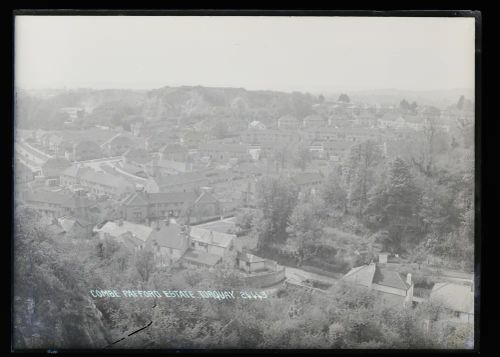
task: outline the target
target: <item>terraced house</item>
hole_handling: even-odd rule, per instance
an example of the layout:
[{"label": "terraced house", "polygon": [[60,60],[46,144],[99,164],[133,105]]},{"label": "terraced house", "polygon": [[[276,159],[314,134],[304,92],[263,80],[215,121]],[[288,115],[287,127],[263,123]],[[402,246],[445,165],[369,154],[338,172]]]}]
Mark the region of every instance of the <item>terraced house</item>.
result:
[{"label": "terraced house", "polygon": [[199,196],[193,192],[174,192],[150,193],[139,186],[135,191],[126,196],[120,203],[120,211],[123,219],[134,222],[154,221],[164,219],[168,217],[176,217],[190,215],[193,219],[200,220],[204,218],[216,216],[220,214],[220,205],[217,199],[209,192],[203,191]]},{"label": "terraced house", "polygon": [[134,185],[130,182],[120,176],[111,175],[110,173],[95,171],[87,167],[79,167],[74,165],[61,172],[60,177],[60,186],[72,187],[77,186],[84,188],[90,193],[97,195],[108,195],[116,197],[120,197],[134,189]]}]

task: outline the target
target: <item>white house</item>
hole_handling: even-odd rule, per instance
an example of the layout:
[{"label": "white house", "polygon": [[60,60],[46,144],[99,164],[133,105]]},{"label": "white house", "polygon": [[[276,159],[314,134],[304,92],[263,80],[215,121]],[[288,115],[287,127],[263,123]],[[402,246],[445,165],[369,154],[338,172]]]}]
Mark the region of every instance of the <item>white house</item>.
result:
[{"label": "white house", "polygon": [[473,286],[462,285],[446,282],[441,283],[436,283],[431,291],[429,299],[430,301],[440,303],[443,307],[447,309],[452,320],[463,322],[473,323],[474,319],[474,290]]},{"label": "white house", "polygon": [[232,248],[233,248],[234,240],[236,236],[232,234],[223,233],[203,228],[199,228],[195,226],[196,227],[191,227],[189,234],[191,238],[191,248],[220,256],[221,257],[225,257]]},{"label": "white house", "polygon": [[405,305],[413,301],[413,295],[414,285],[411,278],[411,274],[407,274],[406,281],[404,281],[398,272],[391,270],[380,264],[371,263],[369,264],[353,268],[342,278],[345,281],[376,291],[380,296],[384,304],[394,306],[400,305]]}]

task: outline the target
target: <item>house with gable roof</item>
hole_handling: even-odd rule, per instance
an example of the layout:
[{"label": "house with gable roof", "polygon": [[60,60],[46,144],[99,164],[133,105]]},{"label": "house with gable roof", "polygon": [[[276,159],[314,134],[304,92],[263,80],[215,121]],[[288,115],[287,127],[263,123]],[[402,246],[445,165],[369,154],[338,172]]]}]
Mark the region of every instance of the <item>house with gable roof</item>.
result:
[{"label": "house with gable roof", "polygon": [[461,322],[474,323],[474,285],[462,285],[448,282],[434,283],[434,285],[430,294],[429,300],[440,304],[447,310],[450,320]]},{"label": "house with gable roof", "polygon": [[92,233],[92,223],[84,219],[71,216],[64,216],[57,219],[58,223],[68,238],[76,239],[89,238]]},{"label": "house with gable roof", "polygon": [[399,273],[386,267],[385,264],[372,263],[351,269],[348,273],[343,276],[342,280],[360,286],[367,288],[376,292],[380,297],[383,303],[389,306],[404,306],[413,302],[413,295],[414,285],[411,279],[411,274],[407,275],[406,282]]},{"label": "house with gable roof", "polygon": [[95,233],[97,233],[100,239],[113,238],[133,250],[136,250],[144,248],[153,230],[151,227],[144,225],[121,220],[115,221],[107,221],[102,227],[93,229]]},{"label": "house with gable roof", "polygon": [[223,257],[227,256],[233,248],[236,235],[219,232],[203,228],[192,226],[189,232],[191,240],[191,249],[197,250],[216,255]]},{"label": "house with gable roof", "polygon": [[190,244],[190,239],[186,228],[169,219],[159,221],[155,224],[151,234],[147,241],[147,246],[151,247],[155,253],[157,261],[161,266],[169,266],[180,260],[189,248]]},{"label": "house with gable roof", "polygon": [[288,114],[279,118],[277,122],[277,127],[280,129],[292,129],[290,130],[298,129],[300,126],[300,121],[295,117],[289,114]]},{"label": "house with gable roof", "polygon": [[177,217],[184,214],[188,208],[192,206],[197,198],[195,192],[164,192],[150,193],[139,187],[136,191],[129,194],[121,201],[121,214],[124,219],[138,222],[146,219],[150,221],[158,219],[162,219],[168,217]]}]

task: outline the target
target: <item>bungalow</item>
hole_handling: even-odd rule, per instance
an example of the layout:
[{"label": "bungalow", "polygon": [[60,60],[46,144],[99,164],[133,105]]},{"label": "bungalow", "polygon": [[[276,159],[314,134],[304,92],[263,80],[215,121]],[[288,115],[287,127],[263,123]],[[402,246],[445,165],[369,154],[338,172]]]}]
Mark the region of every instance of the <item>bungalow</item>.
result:
[{"label": "bungalow", "polygon": [[450,319],[459,322],[474,323],[474,286],[461,285],[447,282],[442,283],[437,283],[434,285],[430,294],[429,300],[441,304],[448,311]]},{"label": "bungalow", "polygon": [[384,304],[392,306],[405,306],[413,301],[413,291],[414,285],[411,279],[411,274],[407,275],[406,281],[404,281],[398,272],[389,269],[383,265],[375,263],[352,268],[341,280],[376,291]]},{"label": "bungalow", "polygon": [[191,248],[195,250],[201,251],[223,257],[227,256],[229,252],[233,249],[234,241],[236,237],[235,235],[214,231],[204,228],[200,228],[193,226],[190,230],[189,234],[191,238]]}]

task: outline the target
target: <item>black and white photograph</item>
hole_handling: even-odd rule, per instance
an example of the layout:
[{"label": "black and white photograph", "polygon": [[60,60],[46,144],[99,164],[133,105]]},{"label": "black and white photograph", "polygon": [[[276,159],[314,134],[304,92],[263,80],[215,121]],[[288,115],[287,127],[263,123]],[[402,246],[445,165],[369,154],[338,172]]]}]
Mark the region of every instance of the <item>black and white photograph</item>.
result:
[{"label": "black and white photograph", "polygon": [[231,16],[23,14],[14,17],[14,81],[12,350],[40,350],[52,353],[69,350],[204,350],[208,349],[469,350],[476,349],[479,297],[476,254],[476,93],[476,14],[457,16]]}]

